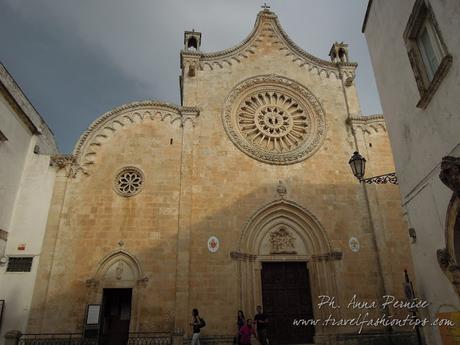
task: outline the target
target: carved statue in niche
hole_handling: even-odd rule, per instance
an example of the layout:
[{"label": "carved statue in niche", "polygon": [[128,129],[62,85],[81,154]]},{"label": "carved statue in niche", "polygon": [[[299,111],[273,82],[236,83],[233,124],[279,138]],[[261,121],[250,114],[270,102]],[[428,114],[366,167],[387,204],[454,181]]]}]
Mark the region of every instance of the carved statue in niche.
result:
[{"label": "carved statue in niche", "polygon": [[296,254],[295,247],[295,239],[293,235],[288,231],[284,227],[270,233],[270,238],[269,240],[271,247],[270,253],[275,254]]},{"label": "carved statue in niche", "polygon": [[120,261],[117,265],[116,270],[116,278],[117,280],[121,280],[122,278],[124,268],[123,266],[123,262]]},{"label": "carved statue in niche", "polygon": [[441,166],[441,171],[439,176],[442,182],[454,192],[458,196],[460,196],[460,157],[455,157],[447,156],[442,159]]}]

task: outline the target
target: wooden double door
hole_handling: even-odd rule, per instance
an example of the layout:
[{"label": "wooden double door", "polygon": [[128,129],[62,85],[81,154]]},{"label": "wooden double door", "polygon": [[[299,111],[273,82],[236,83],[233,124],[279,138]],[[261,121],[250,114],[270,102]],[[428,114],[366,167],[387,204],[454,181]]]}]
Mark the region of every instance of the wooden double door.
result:
[{"label": "wooden double door", "polygon": [[268,334],[270,345],[285,344],[313,344],[314,326],[293,325],[294,319],[313,319],[313,312],[309,276],[306,262],[270,262],[268,263],[262,263],[262,290],[263,310],[269,320],[268,329]]},{"label": "wooden double door", "polygon": [[103,319],[100,345],[125,345],[128,343],[131,312],[132,289],[103,289]]}]

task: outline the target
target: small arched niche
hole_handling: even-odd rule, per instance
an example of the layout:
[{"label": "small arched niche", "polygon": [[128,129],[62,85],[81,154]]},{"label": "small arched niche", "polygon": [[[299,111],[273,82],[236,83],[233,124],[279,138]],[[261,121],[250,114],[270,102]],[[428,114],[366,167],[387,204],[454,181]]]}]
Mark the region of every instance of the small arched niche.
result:
[{"label": "small arched niche", "polygon": [[142,270],[139,263],[135,257],[127,252],[122,250],[120,250],[106,256],[101,262],[95,275],[95,279],[101,282],[103,286],[116,288],[117,287],[134,287],[143,276]]}]

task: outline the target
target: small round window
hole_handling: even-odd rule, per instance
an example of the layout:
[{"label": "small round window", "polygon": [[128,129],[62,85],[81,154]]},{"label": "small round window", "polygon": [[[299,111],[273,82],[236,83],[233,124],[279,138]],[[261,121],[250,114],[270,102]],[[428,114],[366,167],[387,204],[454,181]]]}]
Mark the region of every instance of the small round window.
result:
[{"label": "small round window", "polygon": [[115,179],[114,184],[114,188],[116,192],[123,196],[128,197],[132,196],[140,192],[143,186],[144,180],[143,172],[139,169],[134,167],[125,167],[118,173]]}]

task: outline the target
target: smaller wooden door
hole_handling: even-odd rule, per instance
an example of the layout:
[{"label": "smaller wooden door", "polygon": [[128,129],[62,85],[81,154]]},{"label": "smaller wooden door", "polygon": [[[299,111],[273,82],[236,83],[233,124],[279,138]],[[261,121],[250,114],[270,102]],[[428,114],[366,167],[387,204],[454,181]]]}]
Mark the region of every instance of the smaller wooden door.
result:
[{"label": "smaller wooden door", "polygon": [[103,328],[101,340],[103,345],[126,345],[128,341],[131,311],[132,289],[103,289],[103,321],[102,328]]},{"label": "smaller wooden door", "polygon": [[262,285],[263,311],[269,319],[268,333],[270,345],[285,344],[306,344],[313,343],[314,330],[314,326],[297,326],[293,325],[294,319],[313,319],[313,311],[308,270],[305,262],[274,262],[274,263],[262,263]]}]

